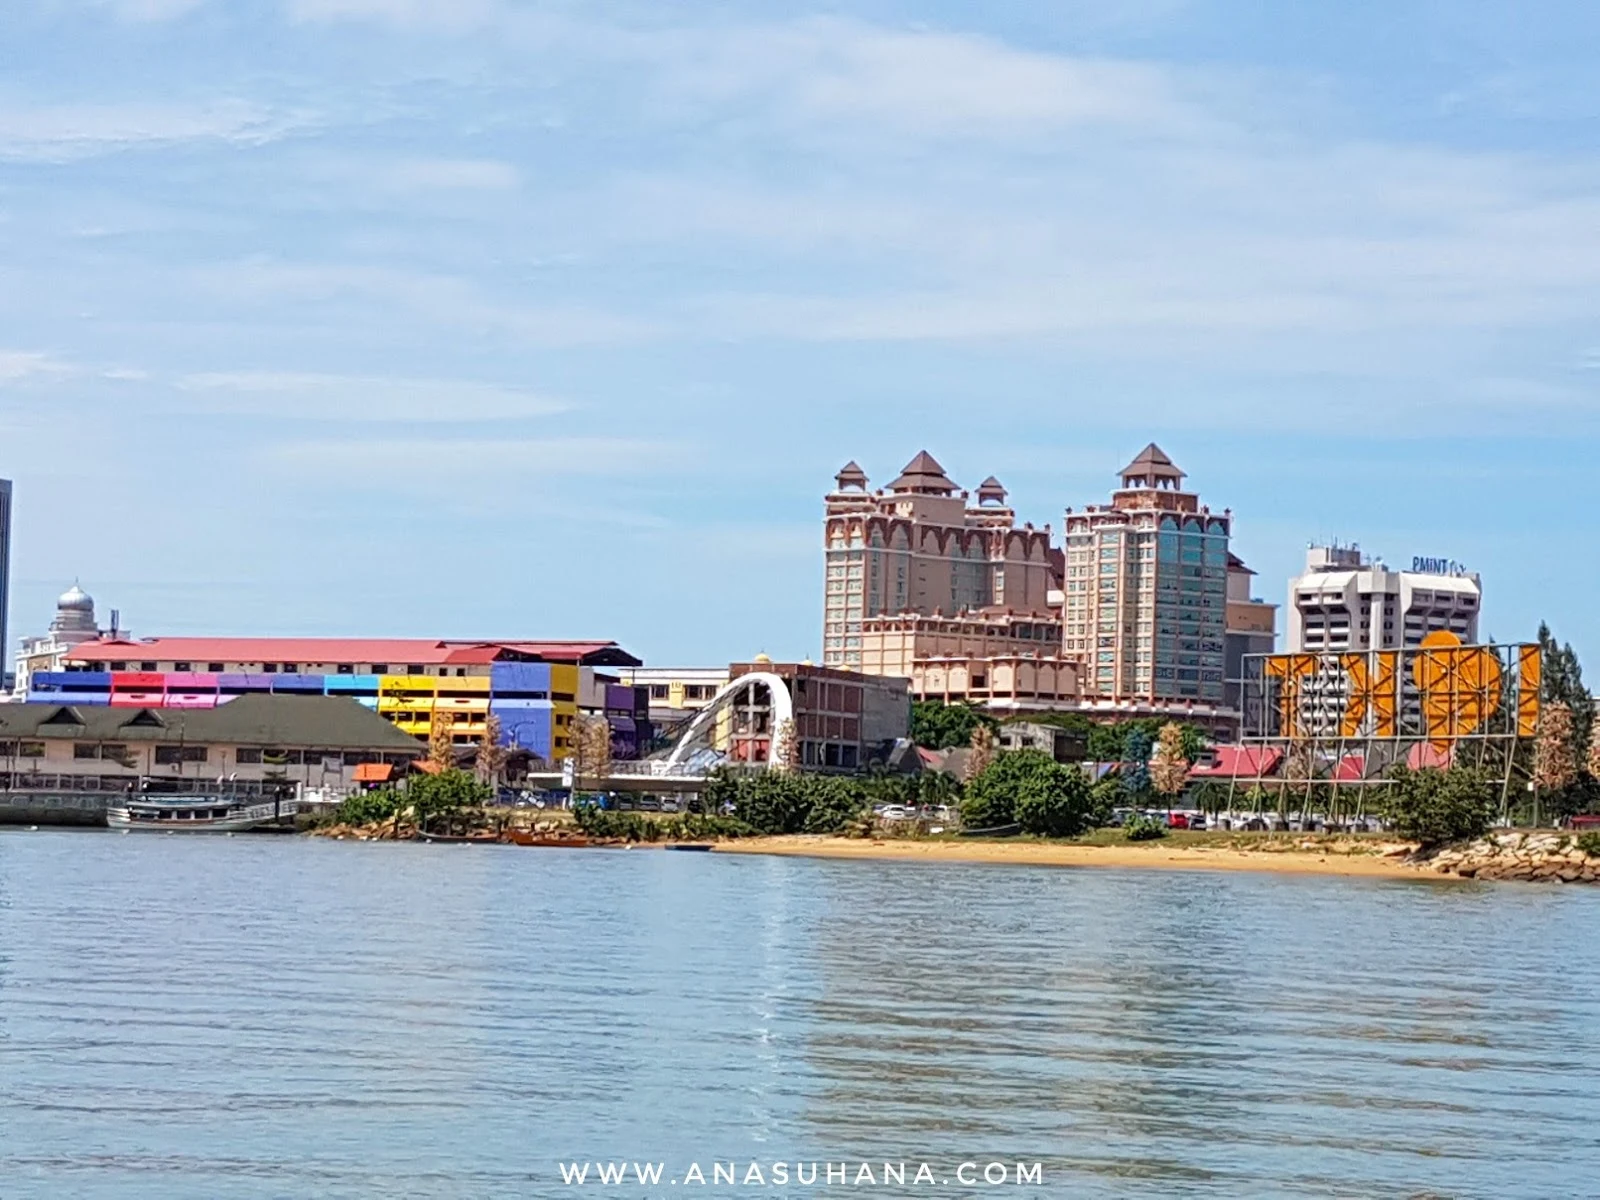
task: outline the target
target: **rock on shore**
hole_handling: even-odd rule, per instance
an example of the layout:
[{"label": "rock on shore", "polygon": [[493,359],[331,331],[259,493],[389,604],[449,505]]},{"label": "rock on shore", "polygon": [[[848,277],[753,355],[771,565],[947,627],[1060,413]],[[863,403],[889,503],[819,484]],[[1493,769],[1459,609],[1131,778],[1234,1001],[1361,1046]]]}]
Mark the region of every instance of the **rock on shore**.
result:
[{"label": "rock on shore", "polygon": [[1490,835],[1470,843],[1446,847],[1426,860],[1426,866],[1441,873],[1467,878],[1538,882],[1591,883],[1600,882],[1600,857],[1590,855],[1579,849],[1570,833],[1550,832],[1507,832]]}]

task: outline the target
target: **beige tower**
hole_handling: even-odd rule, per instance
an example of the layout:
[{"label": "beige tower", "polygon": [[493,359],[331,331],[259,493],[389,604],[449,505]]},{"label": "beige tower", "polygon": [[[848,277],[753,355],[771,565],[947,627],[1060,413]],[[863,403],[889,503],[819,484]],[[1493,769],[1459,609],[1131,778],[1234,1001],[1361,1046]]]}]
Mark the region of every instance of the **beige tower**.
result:
[{"label": "beige tower", "polygon": [[1063,614],[1065,651],[1080,662],[1080,682],[1086,694],[1121,702],[1187,701],[1220,706],[1224,699],[1224,665],[1230,513],[1213,513],[1182,485],[1186,475],[1152,442],[1125,468],[1109,505],[1067,511],[1066,564]]}]

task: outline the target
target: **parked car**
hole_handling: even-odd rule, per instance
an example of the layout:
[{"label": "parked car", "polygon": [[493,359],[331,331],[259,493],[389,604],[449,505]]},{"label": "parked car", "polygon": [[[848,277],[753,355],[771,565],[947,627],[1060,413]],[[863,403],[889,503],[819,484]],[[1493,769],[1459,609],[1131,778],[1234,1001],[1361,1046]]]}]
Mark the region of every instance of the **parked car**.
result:
[{"label": "parked car", "polygon": [[638,811],[649,812],[658,812],[662,811],[662,806],[661,802],[657,797],[645,796],[637,800],[636,804]]},{"label": "parked car", "polygon": [[676,799],[668,798],[663,798],[660,802],[660,811],[664,813],[676,813],[680,812],[680,807],[679,803]]}]

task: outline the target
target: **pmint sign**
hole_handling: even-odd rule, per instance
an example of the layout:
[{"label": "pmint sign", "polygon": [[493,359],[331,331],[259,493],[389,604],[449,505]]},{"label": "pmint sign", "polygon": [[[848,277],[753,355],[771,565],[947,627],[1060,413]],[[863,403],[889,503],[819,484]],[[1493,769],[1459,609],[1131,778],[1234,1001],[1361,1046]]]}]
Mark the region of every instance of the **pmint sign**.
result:
[{"label": "pmint sign", "polygon": [[1413,556],[1412,572],[1456,576],[1468,574],[1466,567],[1457,561],[1439,557]]}]

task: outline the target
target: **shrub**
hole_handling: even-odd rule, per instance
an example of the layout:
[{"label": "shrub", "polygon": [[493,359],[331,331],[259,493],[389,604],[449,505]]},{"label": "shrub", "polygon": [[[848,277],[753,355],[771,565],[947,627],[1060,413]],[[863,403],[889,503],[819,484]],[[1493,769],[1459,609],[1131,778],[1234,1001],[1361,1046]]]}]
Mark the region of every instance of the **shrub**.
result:
[{"label": "shrub", "polygon": [[576,825],[587,835],[597,839],[612,839],[650,843],[662,841],[700,841],[720,838],[749,836],[754,831],[743,822],[727,817],[697,814],[685,814],[671,818],[657,819],[638,813],[603,809],[593,802],[581,802],[573,808]]},{"label": "shrub", "polygon": [[1115,776],[1109,775],[1090,785],[1090,822],[1098,828],[1112,824],[1115,808],[1122,802],[1122,790],[1120,781]]},{"label": "shrub", "polygon": [[1391,785],[1381,799],[1380,812],[1400,836],[1416,840],[1424,847],[1482,836],[1490,827],[1499,809],[1496,781],[1485,771],[1465,768],[1411,770],[1402,766],[1394,769]]},{"label": "shrub", "polygon": [[339,805],[334,815],[336,823],[350,825],[365,825],[393,819],[400,805],[400,796],[395,790],[385,788],[368,792],[352,794]]},{"label": "shrub", "polygon": [[1130,841],[1154,840],[1166,837],[1168,830],[1164,822],[1140,813],[1132,813],[1123,826],[1126,838]]},{"label": "shrub", "polygon": [[1578,834],[1574,840],[1577,849],[1590,857],[1600,857],[1600,831],[1587,831]]},{"label": "shrub", "polygon": [[962,805],[962,817],[968,828],[985,829],[1019,824],[1024,832],[1044,836],[1065,837],[1078,835],[1090,824],[1092,807],[1089,783],[1083,771],[1056,763],[1052,757],[1038,750],[1024,750],[1002,754],[969,784]]},{"label": "shrub", "polygon": [[704,799],[709,810],[715,813],[729,812],[752,831],[763,834],[830,833],[842,830],[858,819],[868,805],[867,787],[860,779],[771,771],[746,774],[718,771],[709,780]]}]

